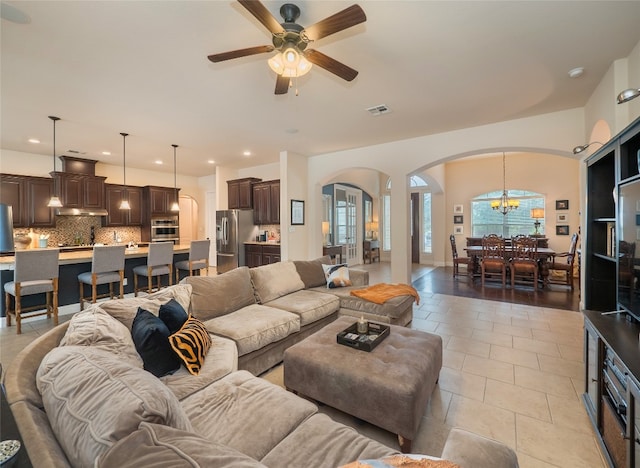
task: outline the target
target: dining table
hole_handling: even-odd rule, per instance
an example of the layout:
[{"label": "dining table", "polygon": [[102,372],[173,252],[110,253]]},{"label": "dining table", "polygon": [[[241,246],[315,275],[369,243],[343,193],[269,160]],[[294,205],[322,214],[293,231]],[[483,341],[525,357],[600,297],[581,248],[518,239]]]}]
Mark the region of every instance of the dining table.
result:
[{"label": "dining table", "polygon": [[[546,247],[538,247],[536,251],[536,258],[538,262],[539,274],[543,286],[548,285],[549,271],[549,259],[556,255],[556,253],[553,249]],[[480,277],[480,262],[483,252],[483,247],[480,245],[469,245],[464,249],[467,253],[467,257],[469,258],[468,273],[472,279],[477,276]],[[509,261],[513,256],[513,249],[511,245],[505,245],[505,261]]]}]

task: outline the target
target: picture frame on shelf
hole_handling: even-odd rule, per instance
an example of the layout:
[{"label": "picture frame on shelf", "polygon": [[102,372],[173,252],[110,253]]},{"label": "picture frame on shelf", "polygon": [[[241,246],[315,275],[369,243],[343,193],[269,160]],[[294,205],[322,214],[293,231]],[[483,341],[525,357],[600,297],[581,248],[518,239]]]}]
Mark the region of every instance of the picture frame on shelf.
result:
[{"label": "picture frame on shelf", "polygon": [[569,226],[567,225],[556,225],[556,235],[569,235]]},{"label": "picture frame on shelf", "polygon": [[291,199],[291,225],[304,225],[304,200],[297,200]]},{"label": "picture frame on shelf", "polygon": [[458,225],[454,226],[454,234],[457,235],[463,235],[464,232],[463,227],[462,225]]},{"label": "picture frame on shelf", "polygon": [[461,204],[455,204],[454,207],[454,213],[457,214],[463,214],[463,205]]},{"label": "picture frame on shelf", "polygon": [[453,219],[453,223],[456,224],[463,224],[463,215],[454,215]]},{"label": "picture frame on shelf", "polygon": [[569,221],[569,215],[565,213],[560,213],[556,214],[556,223],[561,224],[570,222]]},{"label": "picture frame on shelf", "polygon": [[555,205],[556,210],[568,210],[569,208],[569,200],[556,200]]}]

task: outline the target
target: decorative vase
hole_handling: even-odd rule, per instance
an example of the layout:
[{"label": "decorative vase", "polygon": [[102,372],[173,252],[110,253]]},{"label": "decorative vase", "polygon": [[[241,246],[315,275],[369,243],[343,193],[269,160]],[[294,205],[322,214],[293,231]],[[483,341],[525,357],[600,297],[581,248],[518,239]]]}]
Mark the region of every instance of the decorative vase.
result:
[{"label": "decorative vase", "polygon": [[23,250],[29,248],[31,244],[32,239],[26,234],[17,234],[14,236],[14,240],[15,248],[18,250]]}]

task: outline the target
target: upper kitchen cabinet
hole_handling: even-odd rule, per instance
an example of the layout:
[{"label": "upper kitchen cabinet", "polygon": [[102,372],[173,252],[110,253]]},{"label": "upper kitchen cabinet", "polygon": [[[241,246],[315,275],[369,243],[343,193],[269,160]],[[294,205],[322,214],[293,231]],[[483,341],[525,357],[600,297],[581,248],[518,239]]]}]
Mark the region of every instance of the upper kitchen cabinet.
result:
[{"label": "upper kitchen cabinet", "polygon": [[242,179],[231,180],[227,181],[228,187],[228,209],[253,209],[253,194],[252,185],[262,180],[258,178],[244,178]]},{"label": "upper kitchen cabinet", "polygon": [[13,227],[27,227],[26,204],[26,182],[25,177],[6,174],[0,174],[0,203],[12,206],[13,220]]},{"label": "upper kitchen cabinet", "polygon": [[85,210],[93,212],[103,212],[105,207],[105,200],[104,187],[106,177],[95,176],[95,166],[98,161],[65,156],[60,156],[63,170],[60,172],[52,172],[51,174],[54,180],[55,190],[62,202],[63,208],[58,210],[59,214],[78,214],[76,213],[65,213],[69,210]]},{"label": "upper kitchen cabinet", "polygon": [[273,224],[280,224],[280,180],[271,180],[262,182],[254,183],[252,187],[253,193],[254,219],[254,223],[258,225]]},{"label": "upper kitchen cabinet", "polygon": [[143,223],[143,189],[140,187],[126,186],[127,199],[129,200],[130,206],[130,210],[122,210],[119,208],[124,195],[125,185],[105,184],[105,201],[108,214],[102,218],[102,225],[106,227],[131,226],[141,226]]},{"label": "upper kitchen cabinet", "polygon": [[47,206],[53,192],[53,180],[49,178],[23,176],[4,174],[0,174],[0,199],[2,203],[12,206],[13,224],[14,228],[35,227],[55,227],[55,218],[53,210]]},{"label": "upper kitchen cabinet", "polygon": [[174,188],[151,186],[146,186],[143,188],[144,200],[144,215],[150,218],[169,216],[174,216],[177,214],[171,211],[171,206],[175,200],[176,192]]}]

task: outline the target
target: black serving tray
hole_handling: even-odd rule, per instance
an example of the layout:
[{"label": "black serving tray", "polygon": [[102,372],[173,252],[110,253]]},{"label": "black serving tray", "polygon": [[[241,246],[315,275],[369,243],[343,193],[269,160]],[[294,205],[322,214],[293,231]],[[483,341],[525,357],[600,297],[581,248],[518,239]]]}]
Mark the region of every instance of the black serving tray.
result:
[{"label": "black serving tray", "polygon": [[365,334],[358,334],[357,329],[357,322],[337,334],[337,342],[340,344],[364,351],[370,352],[390,334],[390,327],[386,325],[373,322],[368,322],[368,332]]}]

